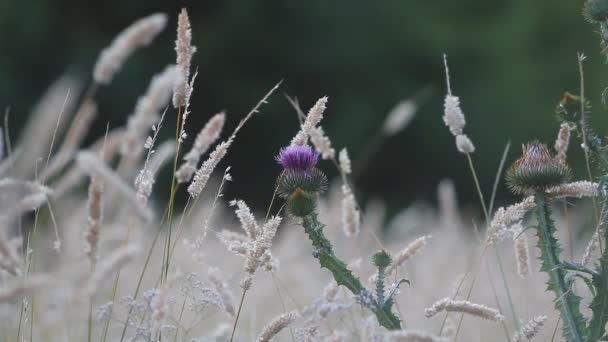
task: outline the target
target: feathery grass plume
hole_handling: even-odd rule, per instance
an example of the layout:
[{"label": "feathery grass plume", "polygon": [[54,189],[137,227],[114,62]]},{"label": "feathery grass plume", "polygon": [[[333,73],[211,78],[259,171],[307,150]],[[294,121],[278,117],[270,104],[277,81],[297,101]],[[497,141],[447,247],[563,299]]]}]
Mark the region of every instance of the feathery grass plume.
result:
[{"label": "feathery grass plume", "polygon": [[169,313],[170,309],[170,298],[169,293],[177,277],[173,276],[163,283],[160,286],[155,292],[150,302],[151,316],[151,327],[150,327],[152,335],[156,335],[161,332],[161,330]]},{"label": "feathery grass plume", "polygon": [[192,198],[197,198],[205,187],[211,175],[215,168],[227,153],[228,149],[233,142],[240,130],[253,115],[258,112],[262,104],[267,103],[267,100],[270,96],[280,85],[283,81],[279,81],[270,91],[268,91],[264,96],[256,105],[239,123],[229,138],[225,141],[216,146],[215,150],[211,153],[209,157],[196,172],[193,179],[188,188],[188,192]]},{"label": "feathery grass plume", "polygon": [[328,98],[326,96],[319,99],[315,104],[309,111],[304,122],[302,124],[300,130],[292,140],[290,145],[306,145],[309,137],[312,131],[319,123],[322,120],[324,111],[325,111]]},{"label": "feathery grass plume", "polygon": [[360,229],[360,211],[358,207],[353,193],[351,189],[347,184],[343,184],[342,187],[343,198],[342,201],[342,226],[344,233],[347,237],[358,236]]},{"label": "feathery grass plume", "polygon": [[72,122],[72,124],[68,130],[62,144],[48,166],[43,171],[40,175],[40,180],[44,183],[51,177],[58,173],[73,157],[75,153],[82,143],[88,132],[91,125],[97,114],[97,105],[91,98],[82,103]]},{"label": "feathery grass plume", "polygon": [[352,172],[351,161],[348,152],[346,148],[344,148],[340,151],[339,156],[339,163],[341,171],[345,174],[349,174]]},{"label": "feathery grass plume", "polygon": [[113,77],[122,67],[127,58],[136,50],[141,47],[149,45],[152,41],[165,27],[167,20],[167,16],[162,13],[157,13],[140,19],[136,21],[117,35],[110,45],[103,50],[99,56],[93,71],[93,78],[95,82],[102,85],[106,85],[110,83]]},{"label": "feathery grass plume", "polygon": [[252,240],[255,240],[261,231],[259,226],[256,221],[250,209],[247,205],[243,200],[234,200],[230,202],[230,206],[237,206],[235,212],[241,224],[241,226],[246,233],[248,238]]},{"label": "feathery grass plume", "polygon": [[546,315],[541,315],[535,317],[528,322],[524,325],[522,324],[522,328],[518,333],[513,336],[512,342],[523,342],[532,340],[538,333],[548,318]]},{"label": "feathery grass plume", "polygon": [[0,205],[0,218],[16,218],[26,213],[36,209],[47,203],[50,197],[53,196],[53,190],[39,183],[35,182],[23,181],[9,178],[5,178],[0,180]]},{"label": "feathery grass plume", "polygon": [[206,153],[210,146],[218,140],[225,122],[226,113],[222,112],[213,116],[202,129],[197,136],[191,149],[184,157],[184,162],[177,171],[175,175],[178,183],[184,183],[190,181],[195,171],[201,156]]},{"label": "feathery grass plume", "polygon": [[137,214],[144,219],[150,221],[154,215],[140,200],[135,191],[128,185],[112,170],[92,152],[82,151],[77,154],[76,159],[76,165],[87,174],[98,177],[104,181],[104,183],[110,185],[120,192],[123,196],[136,210]]},{"label": "feathery grass plume", "polygon": [[419,253],[423,246],[425,246],[429,239],[433,238],[430,234],[426,236],[423,236],[416,239],[410,243],[393,257],[393,260],[390,265],[386,268],[386,272],[387,276],[391,275],[395,272],[397,268],[401,266],[410,259]]},{"label": "feathery grass plume", "polygon": [[567,154],[571,133],[569,133],[577,127],[570,123],[566,122],[562,122],[560,126],[560,130],[559,130],[557,138],[554,145],[554,149],[556,150],[556,154],[555,158],[564,164],[566,164]]},{"label": "feathery grass plume", "polygon": [[530,259],[528,242],[526,233],[520,223],[516,223],[512,229],[513,231],[514,247],[516,259],[517,271],[518,275],[522,278],[527,278],[530,274]]},{"label": "feathery grass plume", "polygon": [[582,255],[581,263],[584,267],[588,264],[592,256],[595,251],[599,246],[600,242],[600,238],[605,235],[606,223],[606,216],[608,212],[606,207],[603,207],[599,218],[597,226],[592,236],[587,245],[583,257]]},{"label": "feathery grass plume", "polygon": [[90,180],[88,191],[88,201],[87,206],[88,210],[87,227],[84,236],[84,253],[90,259],[92,263],[96,263],[97,259],[96,255],[100,229],[102,224],[103,212],[102,196],[103,190],[103,182],[94,176]]},{"label": "feathery grass plume", "polygon": [[178,67],[179,71],[174,87],[173,94],[173,104],[175,108],[185,107],[189,101],[189,95],[191,91],[189,86],[191,58],[196,49],[191,44],[192,36],[189,18],[187,11],[184,7],[178,16],[177,37],[175,43],[175,49],[177,56],[176,63]]},{"label": "feathery grass plume", "polygon": [[579,198],[588,197],[598,197],[600,194],[599,188],[599,184],[594,182],[584,181],[578,181],[576,182],[568,183],[559,185],[546,189],[547,195],[554,198],[573,197]]},{"label": "feathery grass plume", "polygon": [[139,98],[135,107],[133,114],[129,117],[123,145],[121,147],[121,154],[129,156],[138,156],[142,150],[142,141],[151,127],[160,120],[161,115],[169,102],[177,75],[177,69],[175,65],[168,65],[161,73],[154,75],[150,82],[146,93]]},{"label": "feathery grass plume", "polygon": [[217,291],[219,295],[222,300],[223,304],[225,310],[229,315],[234,317],[236,313],[235,305],[235,301],[233,296],[228,286],[228,285],[222,277],[219,268],[213,267],[208,270],[208,279],[213,285]]},{"label": "feathery grass plume", "polygon": [[523,220],[524,216],[529,212],[535,208],[534,196],[528,196],[522,201],[506,208],[500,207],[496,212],[490,224],[490,227],[488,231],[486,243],[489,244],[495,243],[503,240],[507,235],[513,225]]},{"label": "feathery grass plume", "polygon": [[417,104],[412,100],[408,99],[400,102],[394,107],[392,109],[386,117],[382,127],[382,131],[385,136],[392,136],[396,134],[402,130],[409,125],[415,114],[418,108]]},{"label": "feathery grass plume", "polygon": [[295,321],[298,316],[297,311],[292,311],[287,313],[283,314],[276,318],[267,325],[265,327],[260,334],[256,340],[256,342],[268,342],[272,339],[282,330],[288,326]]},{"label": "feathery grass plume", "polygon": [[450,312],[459,312],[464,313],[484,319],[494,321],[500,321],[506,318],[497,310],[483,305],[461,300],[453,300],[447,297],[436,302],[430,307],[425,309],[425,315],[428,319],[443,311]]},{"label": "feathery grass plume", "polygon": [[150,146],[151,157],[144,165],[144,166],[136,178],[134,182],[137,197],[141,200],[143,204],[146,204],[151,193],[155,180],[156,175],[163,165],[170,161],[175,151],[175,142],[169,140],[160,145],[160,147],[156,150],[152,150]]},{"label": "feathery grass plume", "polygon": [[464,154],[470,154],[474,152],[475,148],[473,144],[469,138],[464,134],[460,134],[456,136],[456,144],[458,151]]},{"label": "feathery grass plume", "polygon": [[465,117],[460,106],[460,101],[458,97],[452,95],[450,82],[450,78],[447,60],[447,56],[445,53],[443,56],[444,61],[444,65],[446,76],[447,93],[444,102],[444,113],[443,120],[446,126],[448,126],[450,131],[455,137],[462,134],[466,123]]},{"label": "feathery grass plume", "polygon": [[135,259],[135,257],[139,254],[140,250],[139,246],[132,244],[121,246],[114,250],[109,255],[99,260],[101,261],[93,274],[89,278],[84,288],[84,294],[89,297],[93,297],[100,289],[102,284],[114,273],[118,271],[121,267]]},{"label": "feathery grass plume", "polygon": [[321,126],[317,126],[311,130],[310,135],[310,140],[312,144],[315,148],[316,152],[318,152],[324,160],[331,159],[335,158],[335,150],[332,146],[331,141],[328,136],[326,136],[324,131]]},{"label": "feathery grass plume", "polygon": [[188,188],[188,192],[193,199],[197,198],[205,187],[210,178],[211,175],[219,163],[227,153],[229,148],[233,141],[232,137],[228,140],[223,142],[216,146],[215,150],[211,153],[209,157],[201,166],[196,172],[193,179]]},{"label": "feathery grass plume", "polygon": [[[61,119],[64,113],[71,114],[76,103],[77,96],[82,88],[82,83],[77,79],[69,75],[64,75],[53,83],[46,91],[30,113],[26,126],[22,129],[16,145],[21,151],[12,165],[12,174],[21,179],[30,179],[34,178],[36,170],[40,169],[37,165],[39,158],[47,159],[51,154],[49,150],[55,136],[61,136],[65,127],[69,121],[67,118]],[[31,140],[35,137],[35,143]]]},{"label": "feathery grass plume", "polygon": [[440,180],[437,190],[438,210],[441,221],[444,226],[455,225],[461,225],[461,218],[458,209],[458,202],[454,183],[449,179]]},{"label": "feathery grass plume", "polygon": [[29,275],[26,279],[22,279],[8,286],[4,286],[0,291],[0,304],[20,301],[25,297],[32,295],[39,291],[43,291],[48,290],[49,284],[52,284],[52,278],[48,275],[39,273],[34,275]]},{"label": "feathery grass plume", "polygon": [[[87,150],[93,153],[99,153],[103,150],[103,159],[105,162],[109,162],[115,157],[119,150],[123,140],[124,134],[124,129],[120,128],[115,128],[108,132],[107,136],[101,137],[91,146]],[[58,179],[53,185],[55,195],[53,196],[56,198],[60,198],[82,182],[86,175],[81,169],[76,166],[71,166]]]},{"label": "feathery grass plume", "polygon": [[414,330],[398,330],[386,333],[385,338],[386,342],[448,342],[449,340],[443,337],[439,337],[427,332]]},{"label": "feathery grass plume", "polygon": [[244,290],[248,290],[251,286],[254,274],[258,268],[264,263],[264,259],[266,259],[272,245],[272,240],[276,233],[276,231],[282,220],[281,216],[273,216],[263,226],[259,235],[253,240],[248,249],[244,266],[245,276],[241,281],[241,286]]}]

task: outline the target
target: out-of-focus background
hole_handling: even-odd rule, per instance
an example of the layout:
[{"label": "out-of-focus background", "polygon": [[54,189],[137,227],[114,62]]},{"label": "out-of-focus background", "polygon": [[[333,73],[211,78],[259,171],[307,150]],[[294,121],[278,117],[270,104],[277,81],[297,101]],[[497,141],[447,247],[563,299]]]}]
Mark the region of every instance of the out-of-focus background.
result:
[{"label": "out-of-focus background", "polygon": [[[100,113],[88,141],[103,135],[108,121],[111,127],[123,125],[134,107],[136,99],[145,91],[151,76],[176,59],[173,50],[175,21],[181,7],[188,7],[193,28],[193,43],[199,48],[192,61],[198,71],[188,128],[191,139],[213,113],[226,109],[228,114],[227,130],[233,129],[244,114],[281,78],[285,82],[257,117],[245,127],[224,164],[231,166],[236,185],[227,188],[227,198],[245,195],[252,205],[265,206],[272,194],[272,186],[278,169],[272,157],[297,131],[297,118],[284,93],[297,97],[305,111],[322,95],[330,96],[323,127],[337,149],[347,146],[355,162],[366,152],[394,104],[421,93],[425,96],[414,119],[406,129],[379,144],[356,181],[360,198],[384,197],[392,210],[422,199],[433,200],[437,183],[446,176],[454,180],[462,203],[476,204],[474,186],[464,157],[456,151],[452,137],[441,120],[445,90],[442,53],[448,53],[454,94],[460,96],[467,120],[466,132],[478,147],[474,155],[484,191],[489,192],[505,143],[512,141],[510,162],[520,153],[519,144],[536,137],[552,145],[559,128],[553,111],[564,90],[579,92],[577,51],[586,53],[586,93],[594,105],[593,122],[598,130],[608,124],[599,96],[608,82],[595,27],[583,20],[580,1],[520,0],[402,1],[295,1],[291,0],[170,2],[157,0],[140,1],[2,0],[0,4],[0,107],[10,107],[9,129],[15,140],[37,100],[53,80],[68,72],[90,83],[91,70],[101,49],[108,45],[117,33],[140,17],[159,11],[169,13],[171,22],[152,45],[135,53],[111,84],[98,92]],[[582,178],[580,150],[577,142],[571,156],[576,175]],[[166,120],[165,139],[172,137],[174,120]],[[507,201],[508,192],[502,184],[499,190],[499,203]],[[166,194],[165,187],[159,177],[158,194]]]}]

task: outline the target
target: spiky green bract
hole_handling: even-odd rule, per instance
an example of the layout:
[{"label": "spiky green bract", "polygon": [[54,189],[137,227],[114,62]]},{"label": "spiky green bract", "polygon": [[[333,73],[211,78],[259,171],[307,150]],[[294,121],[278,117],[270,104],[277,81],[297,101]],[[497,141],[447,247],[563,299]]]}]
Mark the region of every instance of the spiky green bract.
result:
[{"label": "spiky green bract", "polygon": [[329,270],[332,274],[337,284],[345,286],[356,296],[359,303],[371,309],[374,313],[379,324],[389,330],[397,330],[401,329],[401,323],[399,319],[391,310],[393,303],[392,298],[381,304],[374,298],[370,291],[363,287],[361,282],[347,267],[346,263],[339,259],[334,253],[331,243],[324,235],[323,230],[325,226],[318,220],[317,213],[313,211],[312,213],[302,218],[302,225],[313,245],[313,256],[319,260],[321,267]]},{"label": "spiky green bract", "polygon": [[286,202],[288,212],[294,216],[299,217],[303,217],[308,215],[313,212],[316,208],[317,198],[317,194],[313,193],[307,192],[299,188],[297,188],[293,193],[289,195]]},{"label": "spiky green bract", "polygon": [[309,171],[295,171],[285,170],[279,177],[277,181],[277,190],[280,197],[287,198],[291,195],[298,189],[302,190],[309,193],[319,194],[323,192],[327,189],[327,178],[322,171],[315,167],[314,167]]},{"label": "spiky green bract", "polygon": [[608,0],[587,0],[584,5],[583,10],[583,14],[586,19],[592,22],[602,22],[608,20]]},{"label": "spiky green bract", "polygon": [[563,163],[551,156],[546,145],[536,141],[534,141],[523,146],[523,156],[519,159],[507,170],[506,175],[507,184],[511,191],[516,194],[523,195],[539,191],[543,191],[548,188],[564,183],[568,180],[570,172],[568,167]]},{"label": "spiky green bract", "polygon": [[539,191],[535,195],[536,209],[536,213],[538,224],[536,227],[538,239],[537,247],[540,248],[542,265],[540,270],[547,274],[549,278],[547,283],[548,289],[554,292],[556,297],[555,304],[556,309],[560,312],[562,323],[562,329],[563,335],[568,342],[584,342],[587,335],[587,330],[585,324],[585,319],[582,315],[579,308],[581,298],[574,293],[571,287],[571,281],[567,281],[568,272],[562,268],[560,258],[561,248],[557,240],[553,235],[556,229],[551,217],[550,204],[545,194]]}]

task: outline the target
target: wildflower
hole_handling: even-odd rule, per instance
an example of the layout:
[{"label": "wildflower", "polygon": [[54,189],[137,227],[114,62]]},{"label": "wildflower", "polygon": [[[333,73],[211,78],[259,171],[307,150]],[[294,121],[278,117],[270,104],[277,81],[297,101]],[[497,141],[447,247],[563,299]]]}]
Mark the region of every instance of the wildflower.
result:
[{"label": "wildflower", "polygon": [[319,154],[313,151],[312,148],[306,145],[295,145],[287,147],[281,149],[279,155],[274,159],[288,171],[302,171],[307,172],[311,170],[316,164],[318,162]]},{"label": "wildflower", "polygon": [[538,191],[543,191],[561,184],[567,181],[570,172],[568,166],[563,163],[559,160],[551,156],[546,145],[536,141],[530,143],[522,146],[523,150],[523,156],[514,163],[508,170],[506,174],[507,182],[511,191],[517,194],[526,194]]}]

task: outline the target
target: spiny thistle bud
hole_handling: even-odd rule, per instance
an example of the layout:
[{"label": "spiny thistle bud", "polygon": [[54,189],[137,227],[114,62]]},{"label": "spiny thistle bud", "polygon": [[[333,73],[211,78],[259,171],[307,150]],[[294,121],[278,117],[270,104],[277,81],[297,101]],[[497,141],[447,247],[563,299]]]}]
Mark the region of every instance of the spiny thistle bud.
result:
[{"label": "spiny thistle bud", "polygon": [[546,145],[536,141],[523,145],[523,156],[514,163],[508,170],[506,174],[507,183],[512,192],[523,195],[538,191],[544,191],[549,188],[563,183],[567,181],[569,177],[570,171],[567,165],[563,162],[553,157],[550,153]]},{"label": "spiny thistle bud", "polygon": [[277,189],[279,196],[287,200],[287,208],[292,215],[299,217],[303,217],[315,210],[316,206],[317,196],[325,190],[327,186],[327,178],[320,170],[315,167],[319,157],[318,153],[314,152],[310,146],[297,145],[293,145],[282,149],[279,154],[275,159],[284,169],[277,181]]},{"label": "spiny thistle bud", "polygon": [[392,260],[391,257],[386,251],[382,250],[372,255],[372,260],[375,266],[379,268],[385,268],[389,266]]},{"label": "spiny thistle bud", "polygon": [[602,22],[608,20],[608,0],[587,0],[584,5],[583,11],[584,17],[588,20],[592,22]]}]

